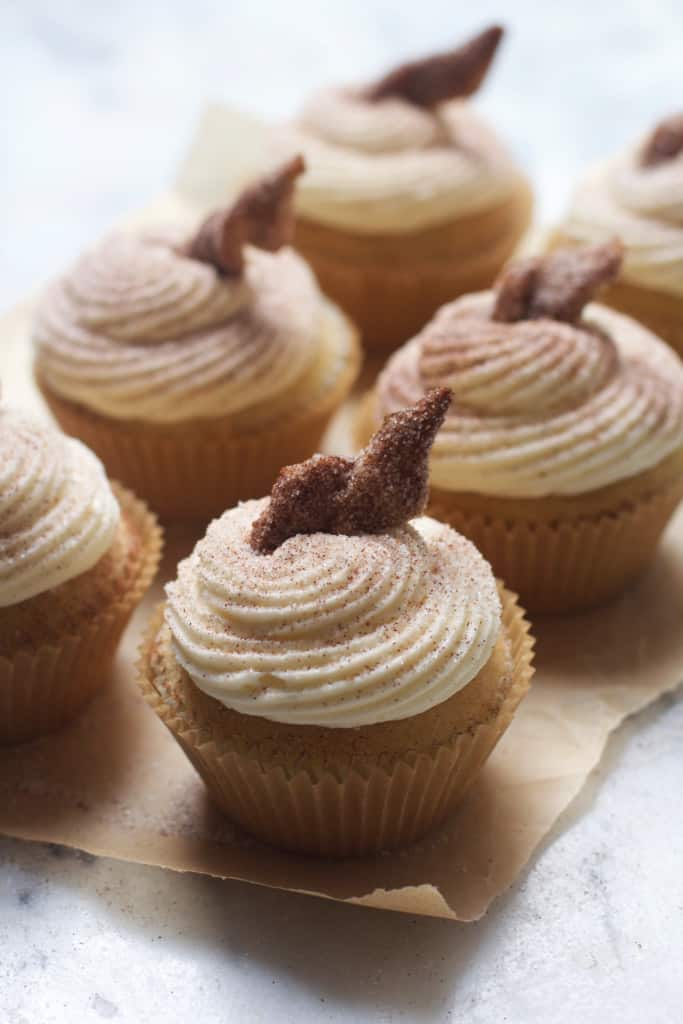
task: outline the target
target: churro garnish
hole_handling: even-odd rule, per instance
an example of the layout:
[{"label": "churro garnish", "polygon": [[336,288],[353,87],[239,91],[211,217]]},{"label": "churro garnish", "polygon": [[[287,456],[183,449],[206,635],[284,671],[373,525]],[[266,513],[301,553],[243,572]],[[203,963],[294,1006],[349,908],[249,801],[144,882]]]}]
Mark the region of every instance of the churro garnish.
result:
[{"label": "churro garnish", "polygon": [[222,275],[233,276],[240,274],[243,266],[243,246],[248,243],[269,251],[276,251],[291,239],[293,232],[293,197],[295,180],[305,169],[304,159],[298,155],[242,192],[232,206],[212,212],[202,223],[183,251],[184,255],[213,265]]},{"label": "churro garnish", "polygon": [[654,129],[641,150],[640,161],[641,166],[647,168],[654,167],[673,159],[683,151],[683,113],[678,113],[661,121]]},{"label": "churro garnish", "polygon": [[496,296],[492,319],[503,322],[548,318],[573,323],[578,320],[585,305],[594,298],[599,289],[617,277],[623,259],[623,247],[620,241],[614,240],[606,243],[578,248],[562,248],[544,257],[516,262],[504,270],[494,286]]},{"label": "churro garnish", "polygon": [[287,539],[297,534],[319,532],[341,534],[382,533],[393,529],[424,512],[428,496],[428,456],[435,437],[445,417],[451,398],[449,388],[434,388],[414,406],[388,416],[366,447],[354,460],[332,456],[316,456],[301,464],[283,468],[274,484],[268,505],[252,526],[249,543],[260,554],[270,554]]},{"label": "churro garnish", "polygon": [[489,68],[504,32],[500,26],[491,26],[457,48],[450,51],[401,65],[364,90],[363,96],[373,102],[393,96],[402,98],[420,107],[429,108],[450,99],[470,96],[479,88]]}]

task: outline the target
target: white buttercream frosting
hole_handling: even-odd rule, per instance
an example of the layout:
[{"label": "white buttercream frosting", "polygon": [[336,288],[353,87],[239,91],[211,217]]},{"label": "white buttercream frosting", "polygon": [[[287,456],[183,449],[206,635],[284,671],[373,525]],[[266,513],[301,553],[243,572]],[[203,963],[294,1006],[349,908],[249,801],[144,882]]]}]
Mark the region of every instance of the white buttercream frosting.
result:
[{"label": "white buttercream frosting", "polygon": [[49,426],[44,426],[10,410],[0,408],[0,607],[17,604],[90,570],[112,545],[120,518],[120,510],[101,464],[95,455],[78,440],[68,438]]},{"label": "white buttercream frosting", "polygon": [[182,235],[170,232],[112,236],[81,258],[75,267],[51,287],[40,306],[34,327],[37,374],[53,392],[109,417],[162,423],[234,415],[277,399],[304,378],[318,356],[324,301],[306,264],[289,248],[273,254],[247,247],[245,273],[238,278],[224,277],[213,266],[181,254]]},{"label": "white buttercream frosting", "polygon": [[547,319],[502,323],[490,320],[494,297],[491,292],[466,296],[442,308],[430,324],[391,358],[377,383],[377,417],[414,404],[431,386],[448,385],[455,395],[432,449],[430,468],[431,482],[441,489],[521,498],[585,493],[629,477],[654,466],[683,445],[683,363],[666,345],[631,319],[597,304],[588,305],[578,326]]},{"label": "white buttercream frosting", "polygon": [[250,527],[269,499],[244,503],[212,523],[190,557],[179,564],[177,580],[167,586],[166,616],[178,661],[201,690],[235,711],[285,723],[340,727],[354,727],[416,715],[444,701],[471,681],[488,661],[500,632],[501,608],[492,570],[471,543],[448,527],[425,516],[387,534],[352,536],[319,533],[290,537],[270,555],[256,553],[249,544]]},{"label": "white buttercream frosting", "polygon": [[330,89],[311,98],[298,119],[277,139],[276,147],[304,153],[308,169],[300,180],[295,199],[297,211],[305,218],[361,233],[400,233],[440,224],[465,213],[474,213],[503,201],[520,185],[520,175],[506,149],[466,101],[458,100],[443,104],[435,110],[422,109],[400,98],[390,97],[372,103],[352,89]]},{"label": "white buttercream frosting", "polygon": [[677,296],[683,296],[683,153],[653,166],[643,166],[641,162],[642,143],[592,168],[575,191],[567,216],[561,228],[563,235],[578,242],[592,242],[618,236],[626,247],[621,277],[627,281]]}]

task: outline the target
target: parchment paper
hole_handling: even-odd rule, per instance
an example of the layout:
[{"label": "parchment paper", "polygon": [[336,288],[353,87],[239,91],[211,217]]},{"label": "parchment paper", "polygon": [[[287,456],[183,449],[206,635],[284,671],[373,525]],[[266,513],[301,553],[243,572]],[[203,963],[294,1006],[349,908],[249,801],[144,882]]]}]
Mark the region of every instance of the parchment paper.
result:
[{"label": "parchment paper", "polygon": [[[73,725],[59,734],[19,748],[0,750],[0,832],[29,839],[59,842],[99,854],[181,870],[191,870],[375,907],[467,921],[478,919],[516,876],[598,762],[610,732],[625,718],[676,686],[683,678],[683,508],[667,533],[655,564],[639,585],[611,607],[584,616],[536,622],[537,674],[531,691],[462,807],[441,831],[405,851],[360,860],[328,861],[274,852],[243,835],[211,807],[198,777],[168,733],[137,694],[134,679],[137,642],[149,610],[161,597],[161,581],[173,576],[177,560],[190,550],[197,537],[179,531],[170,535],[159,580],[133,619],[105,689]],[[227,197],[262,159],[263,133],[256,121],[213,107],[207,113],[175,189],[134,220],[171,216],[185,219]],[[0,321],[0,374],[6,401],[46,413],[30,380],[27,337],[31,302]],[[344,410],[327,437],[328,449],[347,450]]]}]

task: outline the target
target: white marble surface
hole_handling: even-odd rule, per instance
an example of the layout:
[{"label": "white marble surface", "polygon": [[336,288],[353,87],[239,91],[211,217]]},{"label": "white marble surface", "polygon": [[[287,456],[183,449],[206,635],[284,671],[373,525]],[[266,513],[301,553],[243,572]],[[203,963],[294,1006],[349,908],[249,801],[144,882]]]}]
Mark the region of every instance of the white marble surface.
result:
[{"label": "white marble surface", "polygon": [[[40,845],[0,839],[0,1022],[10,1024],[114,1020],[123,1022],[362,1021],[454,1022],[674,1024],[682,1019],[683,888],[680,795],[683,789],[683,702],[670,697],[625,726],[613,740],[601,768],[522,878],[480,924],[464,926],[357,909],[247,886],[134,866]],[[219,97],[272,116],[285,113],[317,82],[372,73],[397,57],[446,45],[463,31],[503,15],[514,31],[480,103],[505,131],[541,188],[541,217],[551,219],[562,207],[572,176],[588,160],[621,144],[678,103],[683,10],[678,2],[602,4],[481,3],[461,13],[449,1],[424,0],[419,4],[259,0],[220,5],[203,0],[96,5],[80,0],[6,0],[0,7],[0,94],[2,98],[0,181],[0,305],[11,305],[118,217],[141,205],[169,183],[203,101]]]}]

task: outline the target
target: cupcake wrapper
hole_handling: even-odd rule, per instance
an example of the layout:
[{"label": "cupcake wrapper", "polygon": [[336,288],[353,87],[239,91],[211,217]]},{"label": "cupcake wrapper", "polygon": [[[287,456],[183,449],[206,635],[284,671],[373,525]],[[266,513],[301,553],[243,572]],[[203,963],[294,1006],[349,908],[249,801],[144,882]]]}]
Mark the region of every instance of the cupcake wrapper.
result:
[{"label": "cupcake wrapper", "polygon": [[281,467],[306,460],[314,452],[332,416],[345,396],[346,384],[343,394],[330,394],[330,400],[316,407],[309,416],[299,416],[290,423],[282,422],[269,429],[238,436],[204,431],[201,424],[190,423],[182,439],[175,435],[163,438],[153,431],[131,431],[128,425],[97,415],[42,388],[44,396],[53,414],[66,433],[78,437],[100,457],[111,477],[118,479],[146,500],[163,521],[208,521],[244,499],[260,497],[268,493]]},{"label": "cupcake wrapper", "polygon": [[142,648],[141,687],[146,700],[173,734],[204,781],[213,801],[234,821],[260,839],[275,846],[314,855],[337,856],[363,855],[412,843],[445,819],[463,796],[510,721],[531,680],[532,643],[525,617],[513,594],[503,591],[504,623],[511,640],[514,664],[512,685],[496,716],[467,732],[454,735],[449,743],[421,751],[413,751],[387,765],[367,761],[291,773],[275,754],[269,761],[197,728],[157,693],[147,675],[150,651],[162,620],[162,609],[156,614]]},{"label": "cupcake wrapper", "polygon": [[626,281],[619,281],[608,287],[600,297],[600,301],[637,320],[671,346],[683,358],[683,298],[643,288]]},{"label": "cupcake wrapper", "polygon": [[126,595],[95,620],[78,636],[65,636],[59,646],[44,646],[33,652],[20,651],[12,658],[0,657],[0,745],[22,742],[57,729],[73,718],[85,703],[106,683],[112,659],[121,636],[133,611],[150,585],[158,567],[162,543],[162,535],[156,521],[144,504],[123,488],[114,483],[113,488],[122,508],[135,523],[139,531],[144,553],[138,574]]},{"label": "cupcake wrapper", "polygon": [[440,491],[432,491],[427,513],[449,524],[473,541],[501,579],[518,594],[529,611],[539,613],[559,613],[584,610],[605,603],[619,594],[646,569],[653,557],[661,534],[682,498],[679,486],[593,517],[548,523],[511,522],[458,507],[457,500]]},{"label": "cupcake wrapper", "polygon": [[352,234],[302,219],[297,222],[295,245],[315,271],[323,291],[342,307],[360,328],[364,346],[371,353],[387,353],[415,334],[432,316],[440,306],[462,294],[488,287],[513,252],[529,224],[532,201],[528,187],[523,183],[512,197],[499,207],[471,215],[425,231],[400,235],[380,236]]}]

